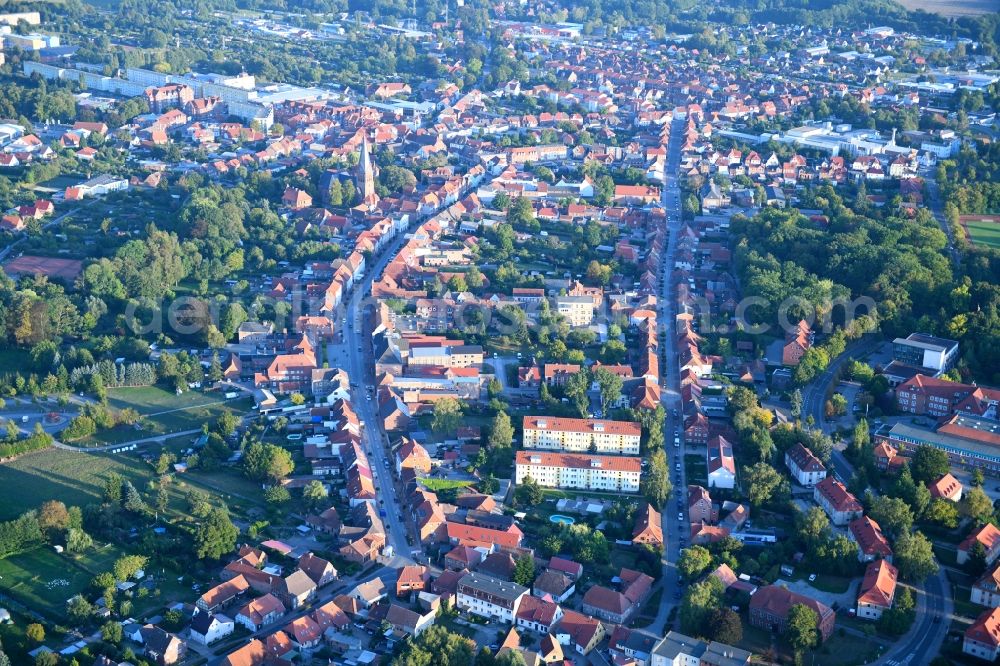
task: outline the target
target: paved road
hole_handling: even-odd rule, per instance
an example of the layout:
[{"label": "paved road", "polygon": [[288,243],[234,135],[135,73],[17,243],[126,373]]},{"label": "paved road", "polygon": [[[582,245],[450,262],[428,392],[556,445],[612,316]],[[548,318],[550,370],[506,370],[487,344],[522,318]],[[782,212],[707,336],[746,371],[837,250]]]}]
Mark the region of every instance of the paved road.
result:
[{"label": "paved road", "polygon": [[900,639],[881,657],[873,663],[882,666],[914,666],[927,663],[931,657],[938,654],[950,626],[953,609],[951,594],[946,574],[942,568],[937,575],[929,578],[918,588],[916,614],[916,618],[910,631]]},{"label": "paved road", "polygon": [[373,350],[370,331],[372,322],[365,317],[364,306],[368,303],[373,279],[378,276],[406,242],[405,233],[401,235],[384,250],[367,270],[361,282],[356,284],[335,325],[341,327],[345,316],[350,323],[344,334],[343,350],[338,352],[338,362],[344,363],[349,375],[361,388],[352,393],[354,409],[364,422],[363,443],[374,471],[378,495],[384,506],[386,515],[383,520],[388,529],[387,542],[395,548],[394,556],[389,562],[390,566],[398,567],[412,562],[405,524],[398,518],[403,508],[398,498],[389,465],[392,458],[389,441],[378,412],[377,399],[367,400],[368,387],[374,387]]},{"label": "paved road", "polygon": [[54,439],[53,445],[56,448],[79,452],[90,453],[105,452],[111,450],[134,445],[138,446],[153,443],[162,443],[168,439],[172,439],[177,437],[190,436],[201,434],[204,431],[200,428],[190,430],[180,431],[150,436],[118,443],[92,447],[83,447],[68,445]]},{"label": "paved road", "polygon": [[960,263],[961,257],[960,253],[955,245],[955,240],[952,229],[945,218],[943,212],[943,206],[940,195],[939,186],[935,179],[928,174],[925,181],[929,197],[928,208],[935,218],[942,230],[946,235],[948,239],[948,246],[947,250],[948,254],[956,266]]},{"label": "paved road", "polygon": [[676,503],[675,498],[686,499],[686,486],[683,462],[683,448],[673,446],[673,433],[680,429],[680,422],[672,418],[672,409],[681,414],[678,360],[673,326],[675,314],[672,277],[677,237],[681,225],[680,194],[677,178],[684,121],[677,118],[673,123],[668,147],[662,195],[662,201],[666,211],[669,236],[661,270],[663,284],[658,301],[659,309],[658,319],[660,328],[666,331],[666,339],[661,346],[666,358],[664,374],[665,386],[661,393],[661,399],[668,415],[664,430],[669,467],[680,465],[680,471],[673,474],[674,490],[663,509],[662,518],[665,547],[662,562],[663,572],[661,580],[663,591],[656,619],[647,629],[657,635],[664,635],[670,611],[678,604],[674,594],[680,584],[676,568],[680,550],[679,538],[687,532],[687,522],[677,519],[674,509]]},{"label": "paved road", "polygon": [[[835,378],[843,366],[850,361],[864,356],[874,351],[880,343],[875,338],[862,338],[851,343],[842,354],[832,361],[824,372],[810,383],[804,392],[802,411],[804,415],[812,415],[816,425],[828,434],[832,431],[833,426],[826,421],[824,413],[824,407],[827,395]],[[853,467],[840,450],[834,448],[831,459],[835,474],[846,484],[854,474]]]}]

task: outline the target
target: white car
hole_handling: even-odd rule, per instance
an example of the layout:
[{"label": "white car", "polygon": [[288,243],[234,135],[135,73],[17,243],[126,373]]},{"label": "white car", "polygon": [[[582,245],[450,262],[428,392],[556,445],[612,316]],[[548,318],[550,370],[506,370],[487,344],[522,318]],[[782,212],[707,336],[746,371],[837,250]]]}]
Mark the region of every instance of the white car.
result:
[{"label": "white car", "polygon": [[682,522],[684,519],[683,514],[684,513],[680,512],[678,514],[678,520]]}]

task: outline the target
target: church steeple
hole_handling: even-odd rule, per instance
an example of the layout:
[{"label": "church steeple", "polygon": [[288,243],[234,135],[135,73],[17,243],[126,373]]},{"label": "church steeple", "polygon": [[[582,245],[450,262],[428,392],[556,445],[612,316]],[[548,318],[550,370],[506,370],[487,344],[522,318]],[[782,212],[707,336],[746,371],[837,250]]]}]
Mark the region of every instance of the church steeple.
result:
[{"label": "church steeple", "polygon": [[367,136],[367,132],[363,135],[356,175],[357,186],[363,202],[370,203],[378,199],[375,189],[375,170],[371,159],[370,148]]}]

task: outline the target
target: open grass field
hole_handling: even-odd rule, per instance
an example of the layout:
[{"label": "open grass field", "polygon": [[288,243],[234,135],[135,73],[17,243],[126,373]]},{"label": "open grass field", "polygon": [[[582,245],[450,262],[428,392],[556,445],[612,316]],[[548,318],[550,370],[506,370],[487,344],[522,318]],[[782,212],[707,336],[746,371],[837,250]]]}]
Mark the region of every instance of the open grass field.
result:
[{"label": "open grass field", "polygon": [[0,560],[0,590],[29,607],[51,617],[60,617],[64,615],[66,602],[75,595],[85,591],[96,574],[110,569],[120,553],[109,545],[78,558],[65,554],[57,554],[50,548],[44,547]]},{"label": "open grass field", "polygon": [[941,15],[948,18],[978,15],[1000,11],[1000,1],[996,0],[899,0],[899,4],[911,11],[920,10]]},{"label": "open grass field", "polygon": [[464,488],[472,485],[473,481],[463,480],[442,479],[426,478],[419,478],[419,482],[425,486],[432,492],[460,488]]},{"label": "open grass field", "polygon": [[58,499],[68,505],[83,505],[100,500],[104,480],[111,472],[115,472],[132,481],[137,488],[142,488],[152,475],[152,469],[136,459],[116,455],[92,454],[51,448],[46,450],[24,455],[11,462],[0,465],[0,490],[2,497],[0,504],[0,520],[9,520],[49,499]]},{"label": "open grass field", "polygon": [[1000,224],[986,221],[970,221],[964,224],[970,239],[974,244],[995,248],[1000,248]]},{"label": "open grass field", "polygon": [[225,400],[221,393],[209,394],[191,391],[178,395],[157,387],[133,387],[112,389],[108,391],[109,404],[118,409],[133,408],[144,417],[139,428],[132,426],[122,426],[99,432],[93,436],[73,443],[82,447],[121,443],[138,439],[191,430],[200,429],[204,423],[211,423],[225,412],[243,413],[251,408],[251,399]]}]

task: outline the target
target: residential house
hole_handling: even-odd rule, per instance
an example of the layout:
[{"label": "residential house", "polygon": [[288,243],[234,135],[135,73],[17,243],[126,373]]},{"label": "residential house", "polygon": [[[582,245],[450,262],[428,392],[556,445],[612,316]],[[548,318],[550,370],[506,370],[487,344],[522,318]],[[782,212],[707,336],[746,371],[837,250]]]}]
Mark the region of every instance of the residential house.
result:
[{"label": "residential house", "polygon": [[891,561],[893,552],[878,523],[868,516],[863,516],[850,522],[848,532],[848,538],[858,545],[858,559],[862,562],[870,562],[877,559],[885,559]]},{"label": "residential house", "polygon": [[198,609],[209,612],[213,612],[230,604],[248,591],[250,585],[244,576],[239,575],[211,588],[201,595],[195,604]]},{"label": "residential house", "polygon": [[563,611],[555,601],[548,597],[540,597],[527,595],[522,598],[516,614],[516,626],[525,629],[544,635],[549,634],[553,628],[563,618]]},{"label": "residential house", "polygon": [[235,626],[234,620],[224,615],[203,611],[197,611],[193,617],[190,626],[190,636],[193,641],[207,646],[233,633]]},{"label": "residential house", "polygon": [[414,591],[419,592],[428,590],[431,576],[429,568],[421,565],[408,565],[399,569],[396,585],[396,597],[408,597]]},{"label": "residential house", "polygon": [[434,610],[421,614],[392,602],[389,608],[385,620],[396,634],[401,636],[418,637],[435,623],[437,612]]},{"label": "residential house", "polygon": [[992,607],[996,607],[1000,606],[1000,564],[995,564],[973,584],[971,591],[971,601],[982,606]]},{"label": "residential house", "polygon": [[332,582],[337,579],[337,571],[330,562],[311,553],[302,554],[298,561],[298,567],[307,574],[317,587],[322,587]]},{"label": "residential house", "polygon": [[521,483],[529,476],[543,487],[595,490],[611,492],[638,493],[642,466],[639,458],[628,456],[610,456],[580,453],[574,454],[518,450],[515,459],[515,483]]},{"label": "residential house", "polygon": [[885,560],[877,560],[868,565],[858,593],[856,614],[858,618],[877,620],[881,617],[884,611],[892,607],[897,583],[898,571],[894,566]]},{"label": "residential house", "polygon": [[648,666],[749,666],[752,653],[735,647],[714,641],[709,642],[687,636],[675,631],[670,631],[654,646]]},{"label": "residential house", "polygon": [[947,473],[935,481],[928,483],[928,488],[932,498],[936,498],[945,499],[956,503],[961,500],[963,491],[963,486],[956,478],[949,473]]},{"label": "residential house", "polygon": [[807,350],[812,346],[814,337],[808,322],[801,320],[798,324],[794,326],[787,332],[784,346],[782,348],[782,364],[788,366],[793,366],[797,365]]},{"label": "residential house", "polygon": [[257,632],[264,626],[278,621],[286,612],[284,604],[274,594],[266,594],[248,602],[235,614],[235,622],[245,627],[252,632]]},{"label": "residential house", "polygon": [[769,585],[758,589],[751,598],[749,606],[749,619],[752,626],[772,632],[781,633],[785,631],[788,613],[792,606],[799,604],[805,605],[814,611],[818,618],[821,641],[827,640],[832,633],[835,622],[835,612],[827,606],[809,597],[793,592],[782,586]]},{"label": "residential house", "polygon": [[550,568],[538,575],[532,585],[532,595],[538,597],[549,597],[558,603],[563,603],[575,593],[575,582],[564,573]]},{"label": "residential house", "polygon": [[461,609],[486,618],[494,618],[506,623],[514,622],[522,600],[528,593],[528,588],[478,572],[471,572],[462,577],[458,582],[456,598],[456,606]]},{"label": "residential house", "polygon": [[300,569],[297,569],[280,581],[277,594],[289,609],[296,609],[303,605],[314,596],[317,586],[310,576]]},{"label": "residential house", "polygon": [[654,509],[652,505],[647,503],[646,508],[637,510],[636,515],[636,522],[632,536],[632,544],[647,544],[652,546],[658,550],[662,550],[664,544],[661,514]]},{"label": "residential house", "polygon": [[814,499],[827,514],[834,525],[841,526],[848,524],[852,520],[861,517],[863,509],[860,503],[846,488],[841,482],[832,477],[827,477],[817,484],[814,489]]},{"label": "residential house", "polygon": [[1000,530],[989,522],[987,524],[975,529],[968,537],[959,544],[957,552],[957,563],[961,565],[968,561],[971,548],[977,542],[984,547],[986,555],[986,562],[991,565],[1000,555]]},{"label": "residential house", "polygon": [[140,629],[144,655],[159,666],[167,666],[180,662],[186,656],[187,644],[175,635],[148,623]]},{"label": "residential house", "polygon": [[826,469],[822,463],[808,448],[797,442],[786,451],[785,462],[793,477],[801,486],[812,487],[826,477]]},{"label": "residential house", "polygon": [[641,427],[636,422],[573,418],[525,416],[522,422],[524,448],[536,449],[551,449],[567,452],[592,452],[602,454],[625,455],[638,455],[640,451]]},{"label": "residential house", "polygon": [[424,447],[412,439],[404,437],[400,445],[395,454],[395,466],[397,475],[401,474],[403,469],[412,469],[419,475],[426,475],[430,473],[432,465],[430,456]]},{"label": "residential house", "polygon": [[969,628],[965,631],[963,645],[963,653],[991,662],[995,661],[1000,655],[1000,608],[994,608],[983,612]]},{"label": "residential house", "polygon": [[652,587],[653,579],[647,575],[630,569],[623,568],[619,575],[620,582],[618,591],[601,585],[595,585],[588,590],[583,599],[582,611],[605,621],[620,624],[626,623],[639,609],[648,597]]},{"label": "residential house", "polygon": [[690,523],[715,523],[717,516],[713,506],[711,497],[708,490],[698,485],[688,485],[688,518]]},{"label": "residential house", "polygon": [[731,444],[722,436],[715,436],[710,439],[707,446],[708,464],[708,488],[716,488],[731,489],[735,488],[736,468]]},{"label": "residential house", "polygon": [[555,636],[562,647],[572,647],[578,654],[587,655],[606,637],[606,631],[604,623],[599,620],[572,610],[564,609],[563,617],[555,629]]}]

